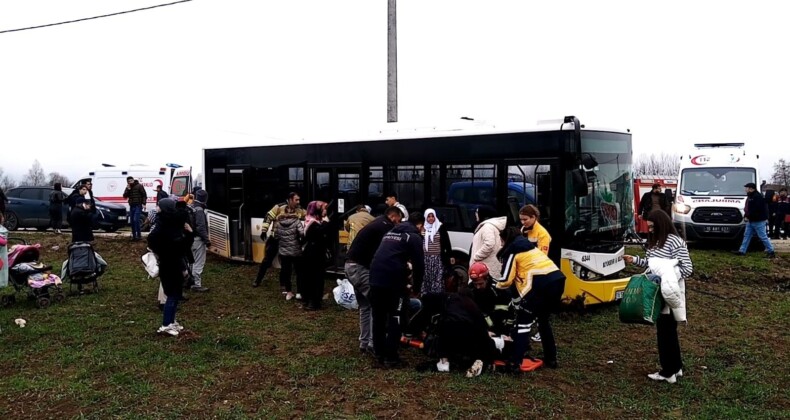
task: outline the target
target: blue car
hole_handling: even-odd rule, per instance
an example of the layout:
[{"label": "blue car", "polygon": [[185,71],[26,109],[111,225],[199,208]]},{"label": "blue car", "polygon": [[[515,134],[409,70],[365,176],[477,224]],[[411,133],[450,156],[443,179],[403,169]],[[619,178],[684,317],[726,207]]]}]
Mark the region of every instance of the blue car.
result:
[{"label": "blue car", "polygon": [[[49,196],[53,189],[49,187],[28,186],[13,188],[7,191],[6,195],[9,201],[5,213],[5,227],[11,231],[21,228],[35,228],[41,231],[47,230],[50,226],[49,209]],[[121,205],[103,202],[96,198],[96,215],[94,219],[93,228],[113,232],[127,225],[127,215],[126,208]],[[68,207],[63,205],[63,228],[68,227],[67,218]],[[69,188],[63,188],[63,192],[68,196],[73,190]]]}]

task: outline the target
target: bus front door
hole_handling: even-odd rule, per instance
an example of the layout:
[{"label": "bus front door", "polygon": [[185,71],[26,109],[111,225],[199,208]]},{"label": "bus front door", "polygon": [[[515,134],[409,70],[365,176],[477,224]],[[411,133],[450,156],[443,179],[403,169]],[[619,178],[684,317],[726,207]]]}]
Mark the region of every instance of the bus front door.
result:
[{"label": "bus front door", "polygon": [[348,235],[344,228],[344,222],[353,212],[357,205],[362,204],[362,198],[360,193],[361,169],[360,165],[349,165],[347,166],[334,166],[330,167],[318,166],[310,168],[310,175],[311,185],[309,189],[311,193],[310,199],[323,201],[329,204],[328,213],[338,224],[332,235],[331,239],[334,246],[331,250],[332,258],[330,270],[342,273],[345,259],[346,247]]}]

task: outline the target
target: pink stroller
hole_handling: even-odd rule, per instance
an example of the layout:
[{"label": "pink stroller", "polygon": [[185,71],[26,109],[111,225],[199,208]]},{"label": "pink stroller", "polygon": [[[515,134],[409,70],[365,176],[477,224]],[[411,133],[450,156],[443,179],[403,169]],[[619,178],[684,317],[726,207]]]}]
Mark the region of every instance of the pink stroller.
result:
[{"label": "pink stroller", "polygon": [[[43,308],[48,307],[52,300],[59,302],[63,301],[65,297],[61,285],[61,278],[51,273],[53,267],[39,262],[40,254],[40,244],[31,245],[23,244],[12,247],[8,252],[9,276],[10,282],[17,292],[26,290],[28,298],[36,300],[38,307]],[[12,294],[4,303],[9,304],[16,299]]]}]

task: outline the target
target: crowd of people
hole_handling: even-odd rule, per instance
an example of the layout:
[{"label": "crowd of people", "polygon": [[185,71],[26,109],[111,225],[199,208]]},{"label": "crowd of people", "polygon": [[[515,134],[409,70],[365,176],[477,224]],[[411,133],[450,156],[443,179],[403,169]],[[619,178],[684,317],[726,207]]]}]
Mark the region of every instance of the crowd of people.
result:
[{"label": "crowd of people", "polygon": [[[387,369],[404,366],[398,352],[403,340],[419,340],[435,360],[419,368],[447,373],[453,365],[473,377],[494,366],[505,372],[518,373],[535,360],[530,343],[539,341],[543,347],[542,365],[554,369],[560,365],[550,316],[559,308],[566,277],[548,255],[552,237],[540,223],[540,211],[533,205],[524,205],[519,211],[520,228],[508,226],[507,219],[490,206],[480,205],[475,210],[476,225],[469,256],[469,282],[458,287],[449,281],[454,263],[448,231],[433,208],[409,214],[393,194],[387,198],[382,215],[374,217],[369,206],[359,206],[344,220],[328,213],[328,203],[313,200],[302,210],[300,194],[290,193],[285,202],[275,205],[265,216],[261,236],[265,243],[265,255],[252,286],[259,287],[269,269],[279,262],[279,282],[284,300],[301,300],[304,311],[322,310],[325,270],[331,260],[333,231],[343,227],[348,233],[344,270],[354,290],[359,309],[359,351]],[[207,192],[198,189],[185,200],[157,191],[157,204],[147,245],[158,257],[161,283],[159,301],[164,317],[157,332],[175,337],[184,329],[175,318],[179,302],[186,299],[184,289],[205,293],[202,276],[209,241],[206,214]],[[645,257],[624,255],[624,262],[646,268],[652,259],[669,259],[677,262],[681,304],[665,305],[656,325],[660,371],[647,376],[651,379],[674,383],[684,374],[676,323],[685,320],[685,281],[694,270],[685,243],[673,226],[659,188],[644,196],[639,211],[649,230]],[[50,196],[52,228],[60,233],[60,206],[68,205],[73,242],[93,242],[92,215],[96,210],[89,180],[67,197],[56,184]],[[747,184],[746,230],[764,240],[769,257],[774,255],[765,231],[767,219],[787,216],[790,205],[785,188],[767,205],[753,184]],[[141,207],[145,196],[139,183],[130,178],[125,194],[131,207]],[[132,240],[140,239],[139,224],[133,222]]]}]

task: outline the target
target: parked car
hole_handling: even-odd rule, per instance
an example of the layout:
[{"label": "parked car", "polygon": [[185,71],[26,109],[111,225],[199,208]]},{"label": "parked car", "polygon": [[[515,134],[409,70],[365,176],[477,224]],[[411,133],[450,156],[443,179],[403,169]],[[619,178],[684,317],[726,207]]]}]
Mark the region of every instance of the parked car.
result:
[{"label": "parked car", "polygon": [[[49,187],[18,187],[7,190],[6,195],[9,200],[5,214],[6,218],[4,225],[7,229],[12,231],[21,228],[35,228],[41,231],[47,230],[49,226],[49,196],[53,189]],[[95,198],[97,211],[94,219],[93,228],[113,232],[127,225],[127,212],[124,206],[116,204],[103,202]],[[63,228],[68,227],[67,217],[68,207],[63,205]],[[63,192],[68,196],[73,190],[69,188],[63,188]]]}]

